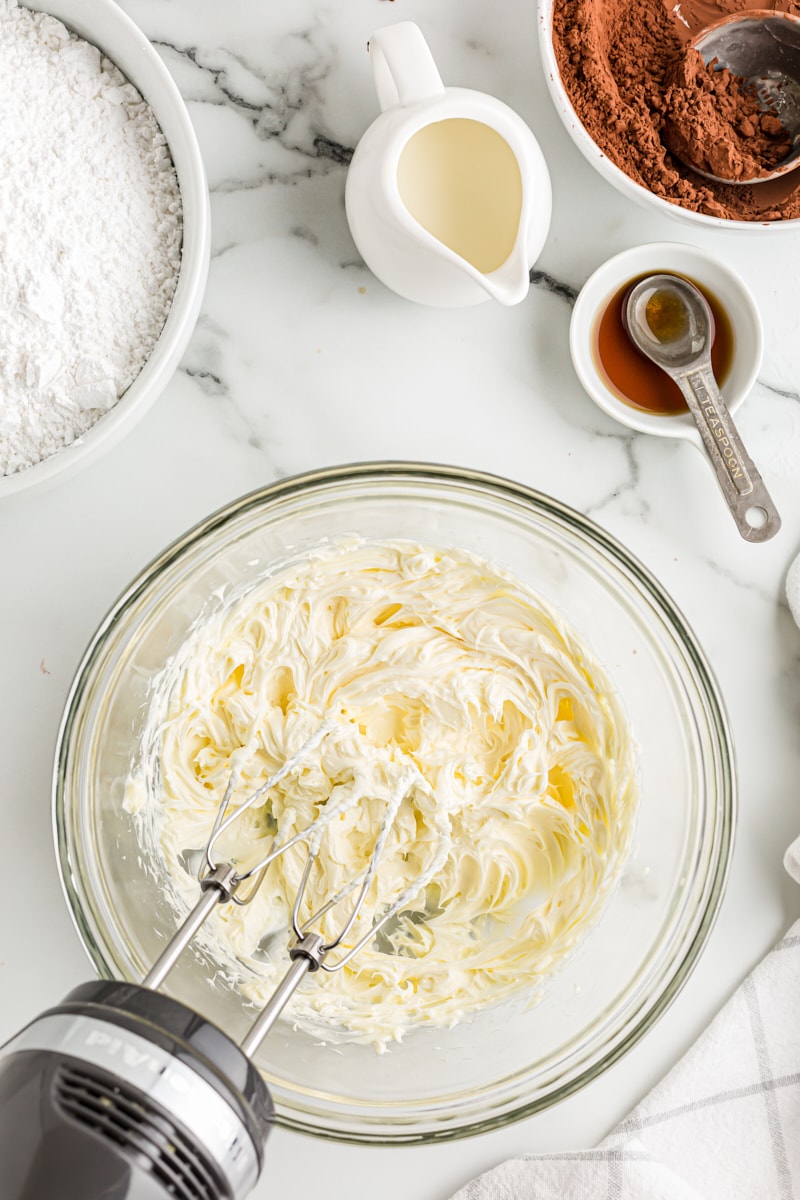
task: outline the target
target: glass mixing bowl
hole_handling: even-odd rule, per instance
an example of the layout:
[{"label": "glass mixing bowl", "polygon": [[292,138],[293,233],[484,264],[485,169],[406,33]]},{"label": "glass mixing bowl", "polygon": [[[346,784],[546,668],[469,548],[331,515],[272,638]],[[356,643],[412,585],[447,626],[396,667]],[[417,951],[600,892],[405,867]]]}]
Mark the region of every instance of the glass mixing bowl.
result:
[{"label": "glass mixing bowl", "polygon": [[[124,780],[137,751],[150,683],[214,593],[265,572],[270,564],[334,536],[355,533],[371,539],[403,538],[466,549],[512,571],[560,611],[604,666],[627,709],[640,750],[641,799],[632,854],[602,917],[531,1008],[518,1001],[492,1008],[449,1030],[418,1029],[382,1056],[362,1045],[325,1046],[281,1019],[256,1056],[273,1092],[281,1124],[318,1135],[357,1142],[426,1142],[487,1130],[552,1105],[602,1072],[651,1028],[686,980],[712,926],[721,898],[730,856],[735,803],[732,754],[726,718],[709,668],[685,622],[665,592],[639,563],[599,527],[560,503],[521,486],[475,473],[425,465],[377,464],[328,470],[281,482],[238,500],[177,541],[133,582],[101,624],[77,672],[59,735],[54,786],[55,822],[63,884],[79,933],[100,974],[139,980],[177,925],[158,862],[144,860],[132,820],[122,808]],[[168,980],[168,990],[238,1038],[256,1015],[215,973],[214,966],[200,951],[187,954]]]}]

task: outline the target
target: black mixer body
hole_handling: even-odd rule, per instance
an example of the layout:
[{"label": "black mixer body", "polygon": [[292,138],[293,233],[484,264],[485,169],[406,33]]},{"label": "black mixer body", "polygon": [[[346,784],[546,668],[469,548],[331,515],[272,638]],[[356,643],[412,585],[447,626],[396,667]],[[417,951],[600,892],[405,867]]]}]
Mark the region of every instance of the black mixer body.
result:
[{"label": "black mixer body", "polygon": [[265,1143],[275,1116],[267,1086],[245,1054],[221,1030],[179,1002],[142,986],[98,981],[78,986],[63,1002],[36,1018],[0,1051],[0,1173],[4,1200],[240,1200],[249,1193],[261,1172]]}]

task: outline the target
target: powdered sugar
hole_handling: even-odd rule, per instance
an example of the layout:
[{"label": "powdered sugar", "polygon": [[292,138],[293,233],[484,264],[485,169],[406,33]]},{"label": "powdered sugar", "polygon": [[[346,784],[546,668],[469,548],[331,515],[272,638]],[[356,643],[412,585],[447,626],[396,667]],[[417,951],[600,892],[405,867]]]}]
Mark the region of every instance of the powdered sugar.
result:
[{"label": "powdered sugar", "polygon": [[83,434],[109,409],[137,376],[159,336],[171,304],[180,265],[182,226],[178,182],[163,135],[149,106],[112,63],[53,18],[18,6],[14,0],[0,0],[0,474],[11,474],[48,457]]}]

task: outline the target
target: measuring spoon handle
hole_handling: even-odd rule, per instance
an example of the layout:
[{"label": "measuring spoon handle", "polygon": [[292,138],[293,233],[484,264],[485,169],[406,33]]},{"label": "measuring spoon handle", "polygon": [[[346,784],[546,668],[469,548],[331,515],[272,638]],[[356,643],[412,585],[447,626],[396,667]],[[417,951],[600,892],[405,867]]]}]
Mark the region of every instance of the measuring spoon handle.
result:
[{"label": "measuring spoon handle", "polygon": [[781,527],[781,519],[760,474],[744,446],[734,422],[721,394],[710,364],[705,364],[674,376],[693,416],[727,504],[742,537],[751,542],[763,542],[774,536]]}]

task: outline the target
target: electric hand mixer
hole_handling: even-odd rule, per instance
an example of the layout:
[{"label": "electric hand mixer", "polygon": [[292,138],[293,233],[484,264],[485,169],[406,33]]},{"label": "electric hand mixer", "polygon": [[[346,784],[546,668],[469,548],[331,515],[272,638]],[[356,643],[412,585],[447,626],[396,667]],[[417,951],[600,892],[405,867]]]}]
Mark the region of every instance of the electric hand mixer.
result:
[{"label": "electric hand mixer", "polygon": [[[262,1171],[265,1144],[275,1116],[270,1092],[250,1059],[307,973],[340,970],[429,882],[438,866],[437,861],[400,896],[353,946],[327,961],[352,930],[363,907],[394,819],[412,780],[406,775],[386,807],[367,867],[303,923],[300,918],[301,905],[326,827],[341,814],[347,804],[328,803],[306,829],[271,849],[260,861],[242,872],[215,860],[215,845],[231,824],[301,763],[319,745],[332,726],[327,722],[251,796],[231,809],[237,774],[231,774],[198,872],[202,896],[140,985],[95,980],[77,987],[60,1004],[38,1016],[0,1051],[0,1166],[3,1200],[239,1200],[250,1192]],[[302,840],[308,844],[308,858],[293,905],[290,968],[240,1045],[196,1012],[157,990],[218,903],[249,904],[271,862]],[[355,890],[357,897],[338,934],[327,941],[313,926]]]}]

